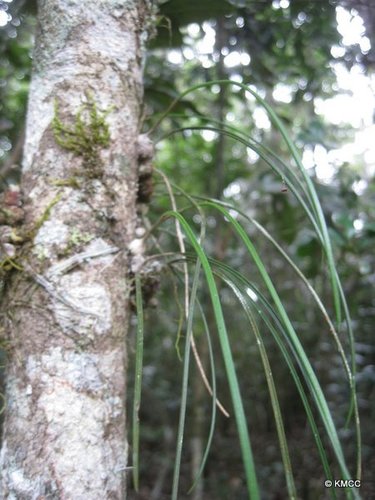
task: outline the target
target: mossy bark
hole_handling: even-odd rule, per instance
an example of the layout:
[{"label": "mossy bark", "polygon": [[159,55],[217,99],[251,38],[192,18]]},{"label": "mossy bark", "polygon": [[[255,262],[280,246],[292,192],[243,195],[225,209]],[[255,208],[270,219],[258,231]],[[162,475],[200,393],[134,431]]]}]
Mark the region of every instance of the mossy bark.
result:
[{"label": "mossy bark", "polygon": [[[149,0],[38,0],[39,25],[34,56],[34,69],[30,92],[23,166],[22,188],[26,218],[24,232],[32,236],[19,253],[18,260],[25,271],[13,273],[7,286],[3,312],[3,329],[9,348],[6,385],[6,406],[1,457],[1,498],[34,499],[50,498],[79,499],[125,498],[127,457],[125,410],[126,390],[126,339],[129,316],[129,246],[135,236],[138,171],[137,143],[142,95],[141,68],[146,27],[151,15]],[[74,120],[86,105],[88,94],[98,110],[107,110],[105,120],[109,135],[108,143],[95,146],[95,166],[82,155],[59,144],[54,134],[53,123],[57,101],[60,121],[74,126]]]}]

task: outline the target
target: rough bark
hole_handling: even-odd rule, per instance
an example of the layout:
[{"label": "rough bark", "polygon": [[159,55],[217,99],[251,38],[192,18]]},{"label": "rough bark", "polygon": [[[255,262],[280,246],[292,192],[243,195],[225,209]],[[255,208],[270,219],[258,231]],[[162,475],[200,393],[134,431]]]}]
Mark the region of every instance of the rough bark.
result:
[{"label": "rough bark", "polygon": [[[125,498],[127,458],[125,414],[126,339],[129,310],[131,248],[141,249],[133,242],[137,232],[136,199],[138,176],[138,158],[137,143],[142,92],[141,68],[145,25],[150,17],[150,1],[143,0],[40,0],[38,6],[39,25],[34,56],[34,67],[29,100],[23,166],[22,189],[26,217],[23,232],[26,241],[15,258],[24,271],[13,271],[6,291],[3,327],[9,348],[5,397],[7,403],[3,432],[1,498],[26,499],[80,499]],[[93,145],[92,154],[62,146],[53,124],[57,113],[64,126],[74,129],[78,114],[90,134],[90,114],[97,113],[108,126],[109,143]]]}]

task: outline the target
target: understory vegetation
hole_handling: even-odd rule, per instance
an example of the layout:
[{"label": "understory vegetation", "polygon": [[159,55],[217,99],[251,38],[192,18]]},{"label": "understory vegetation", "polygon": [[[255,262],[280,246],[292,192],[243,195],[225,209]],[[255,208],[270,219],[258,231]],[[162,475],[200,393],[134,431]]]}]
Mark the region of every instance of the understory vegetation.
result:
[{"label": "understory vegetation", "polygon": [[[375,224],[373,155],[356,154],[349,159],[334,153],[355,142],[357,132],[346,122],[330,123],[317,106],[338,94],[337,73],[360,74],[374,90],[373,33],[368,32],[375,12],[348,0],[324,2],[295,0],[259,1],[171,0],[160,3],[154,37],[150,42],[144,76],[145,90],[142,131],[155,143],[152,199],[140,209],[147,253],[134,275],[134,311],[129,345],[128,414],[130,452],[128,497],[132,499],[193,499],[372,498],[374,465],[374,400],[373,331],[375,323],[374,270]],[[33,4],[14,0],[8,7],[13,20],[0,29],[2,67],[0,71],[1,112],[0,129],[1,175],[4,186],[19,181],[24,119],[29,80],[35,18]],[[60,116],[57,103],[53,130],[61,146],[74,152],[84,150],[95,177],[97,147],[106,148],[110,140],[105,118],[110,111],[97,109],[89,97],[75,123],[68,126]],[[364,26],[358,42],[349,45],[337,29],[339,16],[346,13]],[[362,480],[361,488],[325,488],[325,480]],[[89,122],[93,132],[75,139]],[[3,368],[6,364],[6,344],[0,352]]]}]

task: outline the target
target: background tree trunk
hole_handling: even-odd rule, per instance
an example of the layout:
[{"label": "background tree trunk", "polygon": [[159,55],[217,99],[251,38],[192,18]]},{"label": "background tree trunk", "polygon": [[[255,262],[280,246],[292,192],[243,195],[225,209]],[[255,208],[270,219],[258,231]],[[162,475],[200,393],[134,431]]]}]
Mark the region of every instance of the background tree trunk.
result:
[{"label": "background tree trunk", "polygon": [[[8,282],[4,304],[4,329],[9,345],[6,390],[7,405],[3,430],[1,498],[33,499],[50,498],[80,499],[123,498],[125,494],[125,470],[127,463],[125,412],[126,339],[131,284],[129,276],[130,254],[128,249],[137,230],[136,203],[138,177],[137,142],[142,92],[141,66],[146,27],[151,15],[149,0],[39,0],[39,26],[34,57],[34,69],[29,100],[23,168],[22,188],[25,213],[24,234],[26,241],[15,259],[24,272],[13,272]],[[109,140],[103,140],[108,124]]]}]

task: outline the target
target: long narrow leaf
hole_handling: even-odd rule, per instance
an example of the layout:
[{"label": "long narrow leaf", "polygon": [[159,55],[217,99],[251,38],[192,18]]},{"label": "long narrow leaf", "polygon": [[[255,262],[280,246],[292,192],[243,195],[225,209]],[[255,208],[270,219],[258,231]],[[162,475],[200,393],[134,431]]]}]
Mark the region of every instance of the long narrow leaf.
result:
[{"label": "long narrow leaf", "polygon": [[196,476],[190,489],[188,493],[194,490],[203,473],[208,457],[211,447],[215,429],[217,400],[216,391],[216,375],[214,358],[210,332],[204,312],[202,307],[199,301],[197,301],[198,306],[201,314],[204,328],[206,334],[209,356],[212,378],[211,377],[212,393],[212,404],[211,417],[210,428],[208,434],[207,442],[204,450],[201,464]]},{"label": "long narrow leaf", "polygon": [[297,495],[292,470],[285,431],[279,403],[276,389],[271,368],[263,340],[250,307],[249,308],[247,302],[242,294],[238,293],[238,289],[234,287],[232,288],[242,304],[256,339],[262,362],[266,378],[275,420],[284,468],[288,491],[290,499],[296,499]]},{"label": "long narrow leaf", "polygon": [[248,492],[251,500],[257,500],[260,498],[257,480],[246,419],[234,364],[225,323],[218,293],[213,274],[206,255],[189,225],[184,217],[180,214],[175,212],[169,211],[164,215],[177,218],[183,227],[186,234],[198,256],[204,270],[210,294],[217,325],[219,338],[223,355],[236,420],[246,477]]},{"label": "long narrow leaf", "polygon": [[135,383],[133,409],[133,430],[132,434],[133,448],[132,456],[133,466],[133,481],[135,490],[138,491],[139,487],[139,430],[140,426],[139,421],[139,412],[141,401],[142,375],[143,361],[144,328],[143,304],[141,279],[138,272],[135,277],[136,295],[137,321],[136,351],[135,370]]},{"label": "long narrow leaf", "polygon": [[175,463],[173,478],[172,496],[172,500],[177,500],[178,496],[178,492],[180,472],[181,461],[183,442],[185,424],[188,386],[190,352],[192,333],[192,328],[197,291],[199,283],[200,267],[200,261],[197,260],[192,286],[189,309],[187,321],[187,332],[185,342],[184,357],[183,374],[179,422],[177,437],[177,441]]},{"label": "long narrow leaf", "polygon": [[[247,281],[245,277],[232,268],[221,262],[210,259],[214,272],[226,282],[230,288],[236,287],[238,296],[242,294],[243,300],[251,300],[246,290],[251,289],[258,298],[258,302],[253,304],[254,308],[271,333],[279,348],[285,360],[293,378],[305,409],[308,421],[312,431],[322,463],[325,473],[326,478],[332,480],[333,476],[330,468],[329,463],[309,402],[299,376],[295,368],[291,357],[280,336],[279,330],[283,338],[287,339],[287,333],[280,322],[276,313],[271,305],[264,296]],[[331,488],[330,493],[332,497],[336,499],[335,490]]]},{"label": "long narrow leaf", "polygon": [[[215,200],[210,200],[218,204],[223,206],[230,210],[234,210],[246,220],[250,221],[272,244],[278,251],[304,283],[311,294],[322,313],[325,320],[329,326],[329,330],[332,335],[343,363],[344,368],[348,378],[351,397],[350,398],[350,405],[346,424],[347,426],[352,414],[354,415],[354,421],[356,437],[357,460],[356,473],[356,478],[361,478],[361,434],[359,413],[356,393],[355,376],[355,360],[350,368],[341,342],[334,326],[331,321],[327,312],[318,295],[300,270],[281,247],[261,224],[237,208],[226,203]],[[344,293],[339,278],[338,280],[339,290],[344,309],[345,316],[348,317],[349,313]],[[353,363],[353,354],[351,349],[351,357]],[[351,337],[353,338],[353,334],[351,330],[350,324]]]},{"label": "long narrow leaf", "polygon": [[[210,87],[215,84],[218,85],[229,85],[238,87],[254,96],[257,101],[267,112],[273,124],[280,132],[306,183],[311,203],[316,217],[316,221],[322,233],[324,244],[332,286],[337,322],[341,323],[341,305],[338,278],[335,267],[332,249],[323,213],[312,182],[305,170],[300,159],[298,152],[292,141],[291,141],[285,128],[281,121],[268,103],[262,98],[248,85],[230,80],[215,80],[198,84],[191,87],[182,93],[170,104],[166,110],[152,127],[151,132],[155,129],[179,101],[187,95],[197,90]],[[346,317],[346,321],[349,322],[350,318]]]},{"label": "long narrow leaf", "polygon": [[[241,226],[230,214],[228,211],[218,204],[208,202],[204,204],[210,206],[221,212],[231,223],[233,227],[244,243],[247,249],[258,269],[268,290],[271,295],[281,319],[289,335],[289,339],[299,356],[299,363],[301,367],[306,374],[307,381],[325,427],[340,467],[343,478],[350,479],[350,475],[347,468],[341,446],[333,420],[325,398],[315,373],[307,357],[290,320],[281,301],[274,285],[265,267],[254,246]],[[353,495],[358,499],[358,493],[354,490]]]}]

